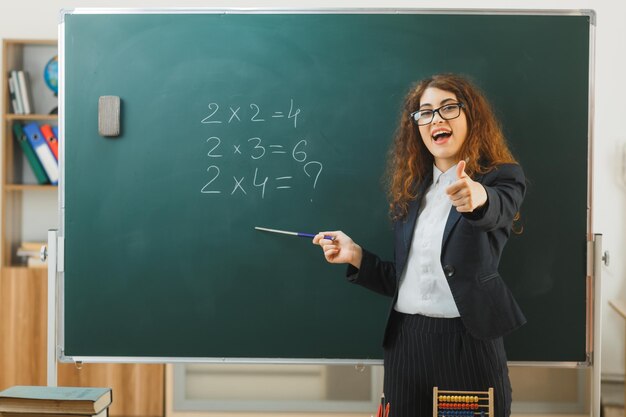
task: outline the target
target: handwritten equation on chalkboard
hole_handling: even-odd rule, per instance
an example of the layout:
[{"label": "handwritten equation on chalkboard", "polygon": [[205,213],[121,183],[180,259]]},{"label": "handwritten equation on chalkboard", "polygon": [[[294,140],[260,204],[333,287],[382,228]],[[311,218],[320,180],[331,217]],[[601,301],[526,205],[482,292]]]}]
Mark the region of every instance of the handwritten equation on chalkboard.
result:
[{"label": "handwritten equation on chalkboard", "polygon": [[[301,113],[301,109],[294,106],[294,99],[290,99],[288,111],[267,110],[252,102],[247,107],[241,106],[222,105],[217,102],[209,102],[207,113],[200,122],[209,130],[211,126],[235,126],[247,123],[251,125],[266,126],[272,123],[288,123],[289,127],[293,127],[295,134],[272,135],[272,139],[267,139],[260,135],[241,138],[212,135],[207,137],[204,144],[207,152],[206,181],[199,192],[208,195],[224,195],[231,196],[256,192],[263,199],[271,192],[286,192],[296,188],[299,176],[304,175],[312,181],[312,188],[315,189],[323,169],[323,163],[317,160],[312,160],[307,152],[308,140],[297,135],[298,117]],[[230,158],[244,158],[250,161],[249,170],[232,176],[232,181],[222,179],[222,167]],[[285,167],[286,172],[277,176],[266,176],[255,162],[270,158],[273,164]],[[293,164],[286,164],[286,161],[295,162],[298,169],[294,173]]]}]

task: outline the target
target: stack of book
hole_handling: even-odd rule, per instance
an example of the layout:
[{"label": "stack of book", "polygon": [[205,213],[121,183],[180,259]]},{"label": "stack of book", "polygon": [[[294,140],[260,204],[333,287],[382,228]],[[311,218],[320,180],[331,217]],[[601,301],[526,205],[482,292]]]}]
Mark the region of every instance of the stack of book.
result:
[{"label": "stack of book", "polygon": [[17,251],[16,255],[21,259],[23,264],[29,267],[47,267],[47,262],[41,260],[41,247],[47,244],[44,242],[29,242],[23,241],[20,245]]},{"label": "stack of book", "polygon": [[111,388],[75,387],[15,386],[0,392],[0,417],[108,417],[108,410],[112,400]]},{"label": "stack of book", "polygon": [[33,114],[32,104],[30,80],[29,79],[28,72],[20,70],[12,70],[9,74],[9,89],[11,105],[14,113],[17,114]]}]

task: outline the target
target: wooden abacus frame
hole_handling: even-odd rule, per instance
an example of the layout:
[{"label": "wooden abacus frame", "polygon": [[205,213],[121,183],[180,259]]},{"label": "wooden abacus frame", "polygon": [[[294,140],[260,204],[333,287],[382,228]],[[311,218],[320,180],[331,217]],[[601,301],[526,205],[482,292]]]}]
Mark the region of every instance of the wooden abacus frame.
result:
[{"label": "wooden abacus frame", "polygon": [[[433,387],[433,417],[440,417],[439,412],[444,412],[454,410],[458,410],[473,411],[472,415],[477,416],[486,415],[484,416],[494,417],[493,400],[493,388],[489,388],[488,391],[459,391],[439,390],[438,387]],[[461,404],[462,405],[476,404],[474,411],[470,407],[462,408],[449,407],[451,408],[441,407],[441,404],[449,404]],[[450,412],[450,417],[454,414]]]}]

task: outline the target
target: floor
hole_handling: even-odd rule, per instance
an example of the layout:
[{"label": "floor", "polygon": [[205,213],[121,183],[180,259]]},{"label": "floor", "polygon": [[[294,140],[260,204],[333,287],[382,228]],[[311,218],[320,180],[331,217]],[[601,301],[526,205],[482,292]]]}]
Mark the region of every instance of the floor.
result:
[{"label": "floor", "polygon": [[[599,417],[626,417],[624,405],[624,396],[625,394],[623,382],[611,382],[603,381],[601,389],[602,395],[602,415]],[[519,414],[513,413],[510,417],[589,417],[589,414],[578,414],[574,415],[568,414]]]},{"label": "floor", "polygon": [[[590,417],[589,413],[583,414],[578,413],[574,414],[560,412],[556,411],[557,412],[535,412],[531,414],[526,413],[522,414],[513,412],[510,417]],[[612,409],[612,414],[604,414],[599,417],[624,417],[624,414],[615,414]],[[617,409],[618,413],[624,409]]]},{"label": "floor", "polygon": [[625,416],[624,409],[623,407],[615,406],[605,406],[603,412],[603,417],[623,417]]},{"label": "floor", "polygon": [[[624,407],[614,406],[604,406],[602,417],[625,417],[624,411]],[[588,413],[583,415],[578,414],[574,415],[568,414],[512,414],[511,417],[589,417]]]},{"label": "floor", "polygon": [[602,395],[603,412],[602,417],[625,417],[624,402],[624,384],[621,382],[613,382],[603,381],[601,389]]}]

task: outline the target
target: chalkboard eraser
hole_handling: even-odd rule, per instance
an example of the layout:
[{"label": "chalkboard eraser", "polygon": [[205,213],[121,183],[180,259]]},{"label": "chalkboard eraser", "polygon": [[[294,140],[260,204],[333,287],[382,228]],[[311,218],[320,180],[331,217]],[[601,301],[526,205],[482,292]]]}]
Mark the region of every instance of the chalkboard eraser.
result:
[{"label": "chalkboard eraser", "polygon": [[116,137],[120,135],[120,108],[121,102],[119,96],[100,96],[98,103],[98,131],[101,136],[106,137]]}]

